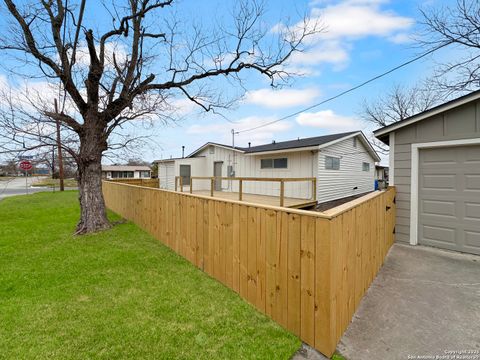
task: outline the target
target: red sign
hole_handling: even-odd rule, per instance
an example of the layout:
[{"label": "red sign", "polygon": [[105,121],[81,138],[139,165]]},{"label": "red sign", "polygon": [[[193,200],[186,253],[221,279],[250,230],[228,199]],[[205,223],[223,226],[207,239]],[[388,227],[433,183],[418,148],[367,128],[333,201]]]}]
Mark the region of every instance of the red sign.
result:
[{"label": "red sign", "polygon": [[19,165],[20,169],[27,171],[32,169],[33,166],[32,166],[31,162],[24,160],[25,161],[21,161]]}]

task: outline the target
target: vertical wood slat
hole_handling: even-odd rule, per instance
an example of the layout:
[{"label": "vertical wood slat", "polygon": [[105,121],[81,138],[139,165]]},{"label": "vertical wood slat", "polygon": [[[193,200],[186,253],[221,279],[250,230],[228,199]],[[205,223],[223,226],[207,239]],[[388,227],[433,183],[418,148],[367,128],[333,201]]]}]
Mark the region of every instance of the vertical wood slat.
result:
[{"label": "vertical wood slat", "polygon": [[261,224],[257,229],[257,237],[256,242],[257,250],[256,267],[257,279],[256,288],[257,292],[256,299],[256,306],[261,312],[265,313],[266,309],[266,218],[266,214],[267,210],[263,209],[257,209],[257,221]]},{"label": "vertical wood slat", "polygon": [[225,210],[225,218],[224,227],[223,238],[225,245],[225,283],[229,288],[233,288],[233,204],[226,203]]},{"label": "vertical wood slat", "polygon": [[288,242],[288,214],[284,212],[281,213],[277,212],[276,215],[277,233],[277,237],[275,253],[276,270],[275,273],[275,284],[276,284],[274,317],[280,324],[286,328],[288,328],[288,319],[287,315],[288,303],[288,296],[287,292],[288,288],[288,252],[287,248]]},{"label": "vertical wood slat", "polygon": [[265,218],[265,271],[266,305],[265,310],[266,314],[273,318],[274,320],[278,321],[277,317],[278,315],[275,310],[277,299],[277,295],[276,270],[278,266],[277,259],[277,244],[279,241],[277,230],[277,222],[276,213],[271,210],[267,210]]},{"label": "vertical wood slat", "polygon": [[243,197],[243,181],[241,178],[239,181],[239,201],[242,201]]},{"label": "vertical wood slat", "polygon": [[239,290],[240,296],[246,299],[248,295],[248,284],[249,280],[248,273],[248,210],[247,206],[239,205],[239,271]]},{"label": "vertical wood slat", "polygon": [[284,205],[284,197],[285,189],[285,185],[283,180],[281,180],[280,183],[280,207],[283,207]]},{"label": "vertical wood slat", "polygon": [[288,260],[287,261],[287,276],[288,280],[287,287],[287,292],[288,296],[287,303],[287,328],[297,336],[301,336],[300,327],[301,322],[300,317],[300,275],[300,241],[301,237],[300,228],[301,223],[300,216],[293,214],[288,214],[288,220],[289,224],[288,228],[287,247]]},{"label": "vertical wood slat", "polygon": [[232,215],[232,288],[235,292],[240,293],[240,208],[238,204],[233,204]]},{"label": "vertical wood slat", "polygon": [[134,222],[201,269],[235,291],[258,309],[328,356],[332,354],[339,339],[348,325],[366,290],[380,268],[388,251],[394,240],[395,212],[395,190],[391,188],[348,209],[330,218],[322,218],[306,212],[301,214],[287,209],[277,209],[213,199],[208,199],[188,194],[109,182],[103,182],[104,195],[107,206],[127,219]]},{"label": "vertical wood slat", "polygon": [[257,285],[257,240],[257,227],[258,223],[257,214],[257,209],[253,207],[248,207],[247,212],[248,216],[247,237],[247,250],[248,248],[247,257],[247,296],[246,298],[251,304],[256,305],[257,291],[256,287]]},{"label": "vertical wood slat", "polygon": [[315,300],[314,302],[315,280],[315,219],[311,217],[301,217],[301,241],[300,245],[301,279],[301,307],[300,311],[301,323],[301,338],[309,344],[314,344],[315,339],[314,324]]}]

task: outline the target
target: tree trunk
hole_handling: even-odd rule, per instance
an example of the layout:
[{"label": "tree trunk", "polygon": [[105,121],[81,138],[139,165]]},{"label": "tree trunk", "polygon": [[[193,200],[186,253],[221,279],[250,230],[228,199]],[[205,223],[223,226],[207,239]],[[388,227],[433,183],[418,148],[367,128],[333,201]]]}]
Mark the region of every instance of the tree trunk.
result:
[{"label": "tree trunk", "polygon": [[101,163],[103,150],[106,149],[106,141],[100,140],[102,136],[97,134],[95,137],[90,134],[80,137],[80,152],[78,162],[78,175],[79,197],[81,212],[81,217],[76,229],[76,234],[83,234],[90,233],[107,229],[111,227],[106,214],[106,209],[102,191]]}]

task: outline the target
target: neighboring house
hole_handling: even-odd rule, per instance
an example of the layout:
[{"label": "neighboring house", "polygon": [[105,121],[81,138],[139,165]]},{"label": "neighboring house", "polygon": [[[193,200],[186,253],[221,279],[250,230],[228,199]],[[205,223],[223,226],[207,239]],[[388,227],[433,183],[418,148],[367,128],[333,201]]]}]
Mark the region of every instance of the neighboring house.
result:
[{"label": "neighboring house", "polygon": [[[358,131],[279,142],[243,148],[208,142],[185,158],[157,160],[159,171],[160,188],[175,189],[175,176],[182,176],[184,184],[189,184],[191,176],[205,176],[275,178],[294,178],[317,177],[317,201],[323,202],[368,192],[374,190],[374,181],[375,165],[380,159],[362,132]],[[244,193],[278,196],[280,186],[278,182],[244,182],[243,189]],[[312,198],[312,187],[310,182],[285,183],[285,196],[305,199]],[[215,191],[238,191],[238,181],[215,182]],[[194,183],[194,190],[209,188],[209,182],[199,180]]]},{"label": "neighboring house", "polygon": [[419,244],[476,254],[480,254],[480,90],[469,94],[375,131],[375,136],[390,147],[389,174],[389,183],[397,188],[396,202],[397,206],[396,240],[414,245]]},{"label": "neighboring house", "polygon": [[376,189],[381,189],[379,190],[385,189],[388,185],[388,166],[376,165],[375,167],[375,171]]},{"label": "neighboring house", "polygon": [[375,179],[381,181],[388,181],[388,170],[389,170],[388,166],[376,165],[375,166]]},{"label": "neighboring house", "polygon": [[106,179],[129,178],[136,178],[134,179],[143,178],[151,178],[151,171],[150,167],[146,166],[137,166],[115,165],[102,165],[102,177]]},{"label": "neighboring house", "polygon": [[51,171],[51,170],[47,168],[37,167],[36,167],[34,171],[34,174],[37,175],[50,175]]}]

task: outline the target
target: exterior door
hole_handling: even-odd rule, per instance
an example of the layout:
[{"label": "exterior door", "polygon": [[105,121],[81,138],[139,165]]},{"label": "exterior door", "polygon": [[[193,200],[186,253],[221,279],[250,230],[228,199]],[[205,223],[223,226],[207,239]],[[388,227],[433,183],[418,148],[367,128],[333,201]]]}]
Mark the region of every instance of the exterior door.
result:
[{"label": "exterior door", "polygon": [[223,162],[214,162],[214,177],[216,177],[215,180],[215,188],[214,186],[215,191],[221,191],[222,189],[222,180],[216,178],[222,176],[222,172]]},{"label": "exterior door", "polygon": [[190,165],[180,165],[180,175],[182,178],[182,183],[184,186],[187,185],[189,186],[190,185],[191,167]]},{"label": "exterior door", "polygon": [[465,146],[425,149],[421,150],[419,155],[418,222],[418,239],[420,244],[428,245],[467,253],[480,254],[480,146]]}]

